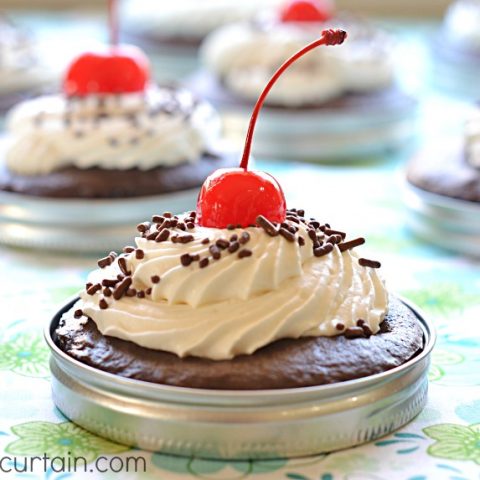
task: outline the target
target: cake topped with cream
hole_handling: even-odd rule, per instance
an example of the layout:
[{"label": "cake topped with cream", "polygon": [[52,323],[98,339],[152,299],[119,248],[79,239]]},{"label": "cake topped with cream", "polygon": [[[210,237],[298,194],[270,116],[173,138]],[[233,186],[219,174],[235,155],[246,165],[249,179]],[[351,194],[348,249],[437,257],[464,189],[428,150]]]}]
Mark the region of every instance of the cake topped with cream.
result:
[{"label": "cake topped with cream", "polygon": [[150,80],[150,68],[148,59],[140,50],[133,46],[113,45],[98,51],[84,53],[73,60],[65,74],[62,91],[54,95],[43,96],[22,102],[12,109],[7,118],[8,146],[6,154],[7,167],[12,172],[24,175],[42,175],[67,167],[123,170],[130,169],[148,170],[159,166],[171,166],[198,161],[204,153],[210,151],[220,136],[220,120],[213,107],[182,88],[173,86],[161,87],[154,85]]},{"label": "cake topped with cream", "polygon": [[253,352],[280,339],[319,336],[369,337],[379,331],[388,309],[388,293],[376,271],[380,266],[379,262],[360,257],[352,250],[364,243],[364,238],[346,239],[346,234],[305,215],[303,210],[287,209],[284,194],[278,182],[267,173],[248,170],[251,146],[256,120],[266,97],[275,82],[292,63],[317,46],[342,44],[346,32],[330,30],[285,62],[276,72],[262,93],[254,109],[241,162],[239,168],[219,169],[207,178],[200,191],[196,210],[179,216],[166,212],[138,225],[139,236],[135,246],[127,246],[120,256],[113,252],[98,261],[99,269],[92,273],[74,309],[74,317],[93,320],[101,334],[130,341],[143,347],[173,353],[179,357],[192,356],[222,361]]},{"label": "cake topped with cream", "polygon": [[387,34],[358,19],[336,13],[331,3],[324,0],[294,0],[286,3],[282,9],[260,17],[256,21],[233,24],[221,28],[208,36],[202,48],[203,63],[216,76],[228,90],[242,98],[255,100],[272,73],[279,67],[283,59],[291,55],[305,44],[315,39],[326,24],[349,30],[349,41],[337,49],[322,49],[299,61],[279,81],[267,99],[267,103],[286,106],[316,105],[352,92],[368,92],[381,90],[391,86],[395,79],[392,50],[392,41]]}]

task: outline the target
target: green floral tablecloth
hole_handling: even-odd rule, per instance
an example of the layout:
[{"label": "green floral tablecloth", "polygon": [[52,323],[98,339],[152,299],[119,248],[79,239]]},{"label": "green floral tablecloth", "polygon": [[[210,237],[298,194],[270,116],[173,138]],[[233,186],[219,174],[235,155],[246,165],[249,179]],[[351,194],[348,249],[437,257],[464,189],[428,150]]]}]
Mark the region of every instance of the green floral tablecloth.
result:
[{"label": "green floral tablecloth", "polygon": [[[438,333],[438,341],[434,351],[430,371],[430,392],[427,406],[417,418],[399,431],[372,443],[340,452],[295,460],[253,461],[217,461],[178,457],[129,449],[92,435],[71,423],[56,409],[51,400],[47,348],[42,339],[42,329],[62,302],[81,288],[88,272],[95,264],[95,259],[70,257],[0,248],[0,468],[0,479],[9,478],[81,479],[85,478],[166,479],[219,479],[368,480],[472,480],[480,477],[480,262],[442,251],[413,237],[405,228],[405,212],[401,194],[402,166],[408,154],[402,156],[370,161],[348,166],[320,166],[301,164],[260,163],[259,167],[276,175],[284,187],[290,206],[305,208],[313,215],[352,235],[366,236],[365,256],[383,261],[382,270],[390,289],[414,301],[434,320]],[[466,106],[426,92],[420,129],[425,139],[458,133]],[[29,471],[27,456],[84,457],[90,468],[98,458],[117,459],[108,473],[60,472],[58,467]],[[146,472],[114,472],[129,457],[145,458]],[[406,52],[420,53],[414,43],[406,42]],[[4,473],[16,466],[17,470],[27,469],[22,473]],[[409,70],[413,82],[419,78]]]}]

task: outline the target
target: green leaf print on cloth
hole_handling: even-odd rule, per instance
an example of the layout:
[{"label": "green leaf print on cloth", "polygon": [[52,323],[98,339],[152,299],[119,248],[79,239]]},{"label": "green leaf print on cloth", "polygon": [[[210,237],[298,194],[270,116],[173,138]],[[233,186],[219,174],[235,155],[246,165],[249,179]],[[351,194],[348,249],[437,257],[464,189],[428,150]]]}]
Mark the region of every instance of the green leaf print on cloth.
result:
[{"label": "green leaf print on cloth", "polygon": [[402,292],[404,296],[411,300],[422,308],[436,314],[446,314],[456,310],[462,311],[466,308],[476,305],[480,303],[478,293],[470,293],[461,288],[458,284],[452,283],[432,283],[426,287]]},{"label": "green leaf print on cloth", "polygon": [[21,375],[32,377],[45,377],[49,376],[49,369],[48,365],[49,353],[48,348],[40,334],[20,334],[10,340],[7,340],[0,344],[0,370],[8,370]]},{"label": "green leaf print on cloth", "polygon": [[11,427],[12,432],[20,438],[6,446],[5,450],[8,454],[30,456],[37,455],[41,456],[46,455],[51,459],[55,457],[68,458],[74,458],[84,457],[88,463],[93,461],[101,454],[114,454],[127,451],[131,448],[122,445],[116,444],[86,431],[71,422],[55,423],[40,421],[21,424]]},{"label": "green leaf print on cloth", "polygon": [[441,424],[432,426],[423,429],[424,433],[429,437],[437,441],[428,447],[427,453],[432,456],[451,460],[470,461],[480,464],[480,424],[476,424],[468,426],[453,424]]},{"label": "green leaf print on cloth", "polygon": [[460,364],[464,361],[464,357],[458,353],[446,350],[439,349],[435,349],[432,353],[432,357],[429,372],[429,381],[433,382],[439,380],[445,376],[445,371],[444,367]]},{"label": "green leaf print on cloth", "polygon": [[214,460],[184,457],[158,453],[152,455],[152,462],[157,468],[168,471],[182,474],[188,474],[198,476],[202,476],[202,478],[214,478],[209,476],[216,474],[229,467],[236,471],[245,475],[262,474],[276,471],[284,467],[287,463],[287,459],[255,460]]}]

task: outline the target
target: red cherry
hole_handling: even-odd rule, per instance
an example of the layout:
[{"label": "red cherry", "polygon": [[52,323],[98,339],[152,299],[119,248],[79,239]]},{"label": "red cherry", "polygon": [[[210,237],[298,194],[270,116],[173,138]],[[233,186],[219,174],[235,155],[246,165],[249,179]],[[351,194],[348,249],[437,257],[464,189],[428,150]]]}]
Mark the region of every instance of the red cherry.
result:
[{"label": "red cherry", "polygon": [[150,64],[148,59],[141,50],[133,46],[127,45],[123,46],[112,46],[103,52],[89,52],[82,54],[72,61],[66,73],[63,84],[63,92],[69,96],[83,96],[91,94],[110,94],[139,92],[144,91],[149,79]]},{"label": "red cherry", "polygon": [[196,221],[200,226],[218,228],[224,228],[230,225],[246,227],[256,223],[257,216],[262,215],[272,222],[279,223],[284,222],[286,215],[286,202],[282,189],[276,180],[267,173],[256,171],[248,171],[248,164],[255,125],[261,108],[267,95],[275,83],[282,74],[291,64],[311,50],[321,45],[335,45],[343,43],[346,37],[346,32],[342,30],[325,30],[321,38],[309,44],[291,57],[277,70],[269,81],[259,97],[253,111],[250,121],[240,168],[226,169],[219,169],[207,178],[202,187],[198,198]]},{"label": "red cherry", "polygon": [[257,216],[261,214],[273,222],[284,222],[286,214],[286,201],[282,190],[275,178],[266,173],[258,171],[248,171],[242,168],[234,169],[219,169],[207,178],[201,189],[198,200],[197,215],[197,220],[199,224],[206,227],[225,228],[229,225],[241,225],[245,227],[251,224],[255,225]]},{"label": "red cherry", "polygon": [[327,0],[291,0],[285,4],[281,10],[280,15],[281,22],[324,22],[330,19],[333,15],[333,8],[332,3]]}]

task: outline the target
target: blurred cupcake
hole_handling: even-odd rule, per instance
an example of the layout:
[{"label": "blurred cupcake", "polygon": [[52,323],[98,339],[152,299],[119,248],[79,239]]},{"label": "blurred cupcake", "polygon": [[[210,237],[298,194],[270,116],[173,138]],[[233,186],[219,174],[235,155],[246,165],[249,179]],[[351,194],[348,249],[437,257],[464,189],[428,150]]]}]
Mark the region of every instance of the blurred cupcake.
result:
[{"label": "blurred cupcake", "polygon": [[257,154],[310,159],[314,160],[368,153],[397,145],[400,140],[404,140],[408,129],[405,121],[413,114],[415,102],[396,85],[393,42],[389,35],[358,18],[334,11],[332,4],[323,0],[293,0],[285,4],[282,9],[257,17],[255,21],[232,24],[219,29],[206,39],[201,52],[206,71],[200,73],[192,81],[193,87],[229,112],[249,108],[268,78],[281,64],[281,60],[316,38],[321,30],[330,27],[342,27],[350,33],[347,42],[338,49],[323,49],[300,61],[284,76],[272,90],[267,102],[270,109],[265,109],[268,120],[257,138]]},{"label": "blurred cupcake", "polygon": [[418,234],[431,242],[446,248],[464,253],[480,256],[480,110],[478,106],[475,112],[466,124],[465,132],[463,138],[448,139],[437,143],[433,147],[423,149],[410,163],[407,170],[407,204],[410,210],[410,224]]},{"label": "blurred cupcake", "polygon": [[[220,125],[218,116],[210,104],[199,99],[185,89],[173,86],[162,87],[149,82],[149,61],[139,49],[129,46],[114,46],[100,52],[82,54],[72,62],[65,76],[62,92],[55,95],[43,96],[20,103],[8,114],[4,161],[0,168],[0,192],[14,203],[28,199],[36,205],[36,198],[42,197],[55,205],[54,199],[85,199],[80,203],[88,222],[89,210],[96,206],[95,199],[111,200],[106,205],[115,210],[118,200],[154,198],[156,203],[181,198],[179,209],[195,203],[196,189],[213,170],[233,164],[237,160],[231,155],[219,150]],[[105,215],[108,221],[112,217],[107,207]],[[146,212],[141,210],[141,218]]]},{"label": "blurred cupcake", "polygon": [[147,0],[127,0],[124,4],[123,12],[125,20],[126,34],[136,43],[144,46],[149,52],[157,57],[162,67],[161,71],[155,72],[158,79],[171,79],[192,72],[197,66],[197,51],[200,44],[207,34],[225,24],[237,21],[247,20],[253,17],[260,9],[278,4],[280,0],[246,0],[232,4],[232,0],[211,0],[207,1],[189,0],[178,0],[174,2],[165,2],[159,7],[158,3]]},{"label": "blurred cupcake", "polygon": [[442,28],[435,40],[433,48],[434,54],[434,82],[451,93],[455,93],[475,99],[480,98],[480,88],[478,80],[480,73],[480,0],[457,0],[450,6],[445,15]]},{"label": "blurred cupcake", "polygon": [[16,26],[6,17],[0,14],[0,113],[7,110],[22,98],[30,94],[38,93],[41,87],[52,80],[53,73],[43,62],[37,49],[34,45],[33,39],[24,31]]}]

